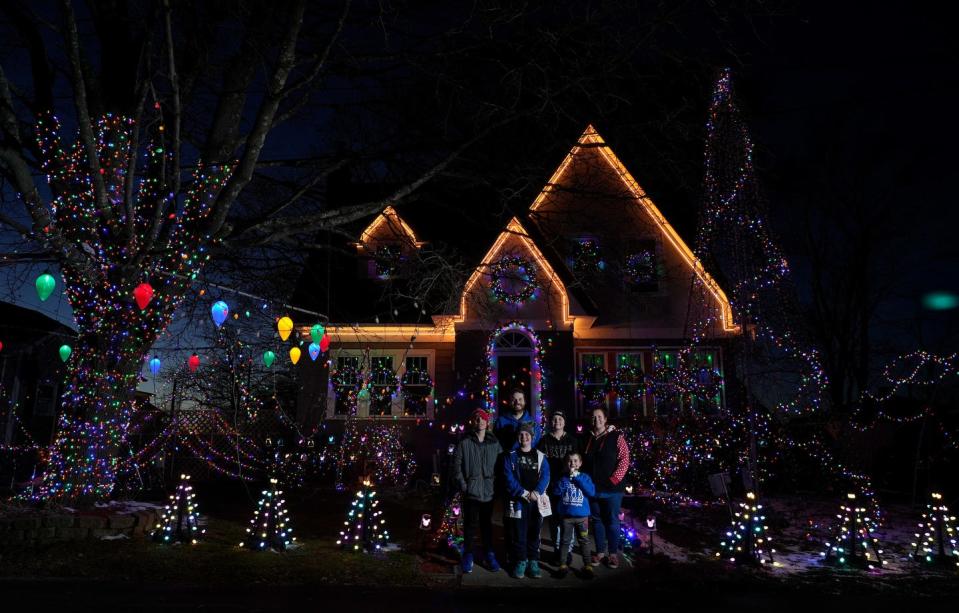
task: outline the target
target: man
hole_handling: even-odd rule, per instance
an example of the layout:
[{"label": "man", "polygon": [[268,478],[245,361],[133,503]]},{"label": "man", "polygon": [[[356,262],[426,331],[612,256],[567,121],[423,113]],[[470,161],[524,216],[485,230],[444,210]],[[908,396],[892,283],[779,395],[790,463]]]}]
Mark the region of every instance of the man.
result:
[{"label": "man", "polygon": [[462,494],[463,530],[463,553],[461,562],[463,573],[470,573],[474,567],[473,538],[478,524],[488,570],[494,572],[498,571],[500,567],[493,551],[491,519],[494,499],[494,480],[496,464],[502,448],[494,434],[488,432],[490,416],[488,412],[478,408],[471,413],[470,421],[471,431],[457,444],[453,459],[453,471],[454,479]]},{"label": "man", "polygon": [[521,424],[528,423],[533,424],[533,439],[532,443],[534,447],[538,444],[542,434],[540,427],[526,409],[526,401],[525,392],[519,388],[514,388],[509,394],[509,411],[504,411],[499,414],[493,425],[493,431],[505,451],[512,451],[518,447],[517,436]]},{"label": "man", "polygon": [[[569,433],[565,431],[565,413],[560,410],[553,410],[550,421],[551,431],[541,438],[536,448],[544,453],[549,464],[550,474],[557,478],[565,473],[566,459],[568,455],[579,451],[578,441]],[[562,524],[558,514],[555,513],[548,518],[550,533],[554,547],[555,562],[556,566],[569,565],[571,554],[561,555],[560,548],[560,532]],[[550,493],[551,508],[557,509],[558,500],[555,494]]]},{"label": "man", "polygon": [[620,530],[619,512],[625,489],[625,477],[629,467],[629,450],[625,437],[621,431],[613,431],[612,427],[607,425],[607,416],[605,408],[598,406],[592,410],[591,421],[592,429],[584,448],[584,471],[591,475],[596,491],[596,496],[590,500],[591,524],[596,544],[596,551],[592,556],[591,565],[599,566],[601,557],[605,558],[610,568],[617,568],[619,564],[618,558]]},{"label": "man", "polygon": [[504,472],[508,495],[507,508],[508,518],[506,526],[510,534],[512,573],[513,578],[521,579],[525,576],[536,579],[542,577],[539,565],[542,518],[539,511],[539,498],[546,495],[550,477],[549,466],[544,454],[532,447],[533,424],[528,422],[521,424],[518,433],[518,448],[505,455]]}]

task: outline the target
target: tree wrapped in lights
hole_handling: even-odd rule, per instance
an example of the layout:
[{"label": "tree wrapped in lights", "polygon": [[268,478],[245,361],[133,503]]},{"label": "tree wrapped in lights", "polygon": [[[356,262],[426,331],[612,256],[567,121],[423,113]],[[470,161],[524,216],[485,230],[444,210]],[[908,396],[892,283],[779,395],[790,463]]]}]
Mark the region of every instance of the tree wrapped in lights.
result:
[{"label": "tree wrapped in lights", "polygon": [[771,545],[771,538],[767,535],[766,517],[763,510],[763,505],[759,504],[754,493],[748,492],[746,496],[748,501],[739,503],[739,510],[734,511],[730,527],[721,542],[722,552],[718,552],[716,556],[724,556],[731,562],[738,564],[747,564],[757,566],[776,565],[774,558],[775,551]]},{"label": "tree wrapped in lights", "polygon": [[452,551],[462,555],[463,539],[462,493],[457,491],[449,502],[445,509],[442,521],[434,537],[434,545],[444,544]]},{"label": "tree wrapped in lights", "polygon": [[196,544],[205,531],[199,527],[199,517],[196,504],[194,500],[195,495],[191,484],[189,475],[180,474],[181,481],[176,490],[170,497],[170,502],[165,506],[160,519],[151,535],[154,540],[163,543],[174,543],[178,542]]},{"label": "tree wrapped in lights", "polygon": [[959,551],[955,526],[956,517],[949,514],[949,510],[942,500],[942,494],[933,492],[919,523],[915,535],[916,541],[912,543],[914,549],[912,556],[915,560],[934,565],[953,566],[959,566]]},{"label": "tree wrapped in lights", "polygon": [[344,527],[336,544],[346,550],[373,553],[380,551],[389,541],[389,535],[381,510],[378,510],[379,503],[372,483],[368,478],[363,480],[361,486],[352,502],[344,523]]},{"label": "tree wrapped in lights", "polygon": [[349,416],[344,433],[339,445],[336,470],[336,484],[339,489],[353,475],[366,475],[375,485],[400,485],[406,483],[410,475],[415,474],[417,464],[413,455],[404,445],[401,428],[397,423],[375,423],[362,427],[355,416]]},{"label": "tree wrapped in lights", "polygon": [[858,502],[856,494],[849,493],[845,504],[840,505],[840,512],[836,515],[831,538],[826,544],[826,551],[821,553],[824,563],[831,566],[848,567],[873,570],[881,568],[885,563],[875,531],[875,523],[866,507]]},{"label": "tree wrapped in lights", "polygon": [[[698,259],[716,268],[727,281],[733,321],[748,332],[749,360],[764,364],[771,361],[791,363],[798,375],[785,387],[792,392],[775,407],[789,414],[818,408],[825,379],[817,351],[804,348],[798,333],[798,310],[787,262],[769,227],[767,209],[754,168],[752,139],[733,97],[731,70],[725,68],[717,81],[709,108],[705,151],[704,205],[700,215],[695,254]],[[700,364],[690,361],[695,353],[694,347],[721,335],[729,324],[722,309],[712,308],[715,290],[700,274],[692,275],[691,301],[699,303],[689,310],[691,320],[687,325],[693,345],[683,352],[679,366],[684,387],[692,393],[701,385]],[[750,368],[744,363],[742,376],[748,377]],[[699,395],[709,396],[711,388]]]},{"label": "tree wrapped in lights", "polygon": [[247,537],[239,546],[261,551],[268,549],[279,551],[284,551],[296,541],[296,537],[292,536],[292,528],[289,524],[289,519],[282,491],[278,489],[278,482],[277,478],[270,478],[270,488],[263,490],[250,526],[246,529]]}]

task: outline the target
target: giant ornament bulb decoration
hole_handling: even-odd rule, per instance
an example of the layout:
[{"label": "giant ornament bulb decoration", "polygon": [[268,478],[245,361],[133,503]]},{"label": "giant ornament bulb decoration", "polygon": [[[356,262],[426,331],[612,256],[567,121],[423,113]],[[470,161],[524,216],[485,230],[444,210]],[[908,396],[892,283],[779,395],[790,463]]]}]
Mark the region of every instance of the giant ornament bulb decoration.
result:
[{"label": "giant ornament bulb decoration", "polygon": [[295,366],[297,364],[301,356],[301,350],[297,347],[293,346],[290,350],[289,354],[292,362]]},{"label": "giant ornament bulb decoration", "polygon": [[188,362],[188,366],[191,372],[196,372],[200,364],[200,357],[195,353],[189,357]]},{"label": "giant ornament bulb decoration", "polygon": [[[309,355],[312,361],[315,361],[321,352],[320,346],[316,343],[311,343],[308,348]],[[2,345],[0,345],[0,348],[2,348]]]},{"label": "giant ornament bulb decoration", "polygon": [[223,301],[218,301],[211,306],[211,316],[217,328],[221,327],[228,317],[229,315],[229,306]]},{"label": "giant ornament bulb decoration", "polygon": [[314,324],[311,329],[311,336],[313,343],[318,344],[320,343],[325,333],[325,328],[320,324]]},{"label": "giant ornament bulb decoration", "polygon": [[72,353],[72,349],[69,345],[65,344],[59,348],[59,355],[61,359],[64,364],[69,359]]},{"label": "giant ornament bulb decoration", "polygon": [[286,341],[289,337],[293,329],[293,321],[289,317],[285,316],[278,320],[277,327],[280,336],[283,341]]},{"label": "giant ornament bulb decoration", "polygon": [[266,367],[269,368],[271,367],[275,360],[275,353],[269,350],[263,353],[263,361]]},{"label": "giant ornament bulb decoration", "polygon": [[154,356],[149,362],[149,367],[151,372],[154,377],[156,377],[160,370],[161,366],[161,361],[158,357]]},{"label": "giant ornament bulb decoration", "polygon": [[42,273],[36,280],[35,285],[37,294],[41,302],[45,301],[49,298],[56,286],[56,280],[50,273]]},{"label": "giant ornament bulb decoration", "polygon": [[152,286],[148,283],[140,283],[133,291],[134,298],[140,310],[145,310],[153,298],[154,292]]}]

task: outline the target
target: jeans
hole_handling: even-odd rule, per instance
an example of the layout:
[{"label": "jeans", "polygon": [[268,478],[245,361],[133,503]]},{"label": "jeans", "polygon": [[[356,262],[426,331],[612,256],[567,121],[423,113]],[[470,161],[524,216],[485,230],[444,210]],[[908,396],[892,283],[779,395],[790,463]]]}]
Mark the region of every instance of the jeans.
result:
[{"label": "jeans", "polygon": [[[574,530],[584,559],[584,566],[590,563],[589,557],[591,553],[587,517],[568,517],[561,519],[562,528],[561,533],[561,542],[559,551],[572,550]],[[560,563],[565,564],[567,560],[563,559]]]},{"label": "jeans", "polygon": [[[546,519],[549,526],[550,539],[557,557],[558,556],[561,549],[561,532],[564,519],[560,517],[556,511],[559,507],[560,497],[550,495],[550,500],[553,513]],[[571,540],[568,545],[568,552],[571,553],[574,544]],[[564,563],[566,557],[558,558],[560,564]]]},{"label": "jeans", "polygon": [[543,519],[540,515],[536,504],[525,500],[521,500],[514,503],[521,508],[521,518],[508,518],[508,528],[512,549],[511,560],[513,564],[526,560],[539,561],[540,555],[540,537]]},{"label": "jeans", "polygon": [[619,514],[624,493],[619,492],[604,492],[590,499],[590,519],[596,543],[596,552],[601,555],[607,553],[618,554],[620,545],[620,525]]},{"label": "jeans", "polygon": [[481,502],[464,498],[462,503],[463,523],[463,555],[473,553],[473,539],[478,523],[483,547],[487,555],[493,551],[492,532],[492,523],[493,501]]}]

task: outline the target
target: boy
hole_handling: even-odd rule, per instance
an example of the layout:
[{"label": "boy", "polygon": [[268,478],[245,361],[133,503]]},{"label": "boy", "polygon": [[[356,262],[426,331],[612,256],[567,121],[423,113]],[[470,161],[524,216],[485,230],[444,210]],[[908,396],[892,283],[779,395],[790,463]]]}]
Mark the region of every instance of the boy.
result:
[{"label": "boy", "polygon": [[496,438],[488,429],[490,414],[479,408],[473,411],[470,419],[471,431],[458,444],[455,450],[453,461],[454,480],[462,493],[463,507],[463,540],[462,571],[469,574],[473,568],[473,537],[478,525],[486,558],[487,568],[494,573],[500,569],[493,550],[491,517],[493,508],[495,463],[502,449]]},{"label": "boy", "polygon": [[[567,457],[571,453],[578,452],[578,442],[574,436],[565,430],[565,415],[563,411],[557,409],[552,412],[550,422],[551,430],[541,438],[537,448],[546,455],[554,481],[561,475],[565,474]],[[556,567],[568,563],[572,553],[560,552],[561,518],[554,512],[548,519],[550,536],[554,550]],[[551,508],[555,510],[557,506],[557,500],[551,489],[550,496]]]},{"label": "boy", "polygon": [[512,451],[506,456],[504,470],[508,496],[507,506],[508,526],[513,553],[513,577],[520,579],[526,576],[536,579],[541,576],[539,565],[540,536],[543,519],[539,512],[539,497],[545,496],[549,481],[549,466],[543,453],[532,448],[534,424],[527,422],[520,425],[518,435],[519,448]]},{"label": "boy", "polygon": [[[573,529],[576,532],[584,562],[583,573],[588,578],[593,578],[593,569],[590,563],[591,546],[588,531],[588,521],[590,514],[589,497],[595,496],[595,487],[589,475],[578,471],[582,465],[582,458],[579,453],[573,452],[568,454],[566,459],[567,471],[553,489],[558,502],[554,513],[561,521],[561,540],[559,552],[569,551]],[[564,578],[570,569],[566,559],[558,568],[558,578]]]}]

